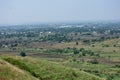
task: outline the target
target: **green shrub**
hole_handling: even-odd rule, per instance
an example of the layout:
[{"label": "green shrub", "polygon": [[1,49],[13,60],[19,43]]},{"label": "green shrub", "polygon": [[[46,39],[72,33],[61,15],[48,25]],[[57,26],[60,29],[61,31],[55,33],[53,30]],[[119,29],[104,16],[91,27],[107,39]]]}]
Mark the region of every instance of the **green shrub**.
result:
[{"label": "green shrub", "polygon": [[26,55],[26,53],[22,51],[20,52],[20,56],[25,57]]},{"label": "green shrub", "polygon": [[79,50],[74,50],[74,54],[79,54]]},{"label": "green shrub", "polygon": [[93,64],[98,64],[99,62],[95,59],[90,62]]}]

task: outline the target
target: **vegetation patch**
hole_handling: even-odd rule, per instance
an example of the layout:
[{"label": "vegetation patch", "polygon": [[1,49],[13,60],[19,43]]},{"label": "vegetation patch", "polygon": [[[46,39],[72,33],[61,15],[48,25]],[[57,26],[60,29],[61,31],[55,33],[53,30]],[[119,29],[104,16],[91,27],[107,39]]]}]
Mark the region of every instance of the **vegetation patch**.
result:
[{"label": "vegetation patch", "polygon": [[103,80],[98,77],[87,73],[82,71],[78,71],[77,69],[67,68],[56,63],[50,62],[48,61],[35,59],[26,57],[27,58],[15,57],[7,56],[7,57],[6,56],[2,57],[2,59],[12,64],[13,65],[14,65],[23,70],[25,70],[32,74],[34,76],[40,79],[41,80]]}]

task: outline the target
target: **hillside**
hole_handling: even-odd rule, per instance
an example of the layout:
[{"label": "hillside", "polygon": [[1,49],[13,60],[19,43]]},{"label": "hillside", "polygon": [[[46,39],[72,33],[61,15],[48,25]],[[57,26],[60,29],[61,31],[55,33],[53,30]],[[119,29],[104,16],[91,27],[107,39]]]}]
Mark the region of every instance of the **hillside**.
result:
[{"label": "hillside", "polygon": [[32,75],[25,71],[18,68],[13,65],[12,65],[5,61],[0,59],[0,80],[38,80],[38,79],[32,76]]},{"label": "hillside", "polygon": [[[37,80],[37,78],[40,80],[103,80],[101,79],[100,78],[85,72],[77,70],[77,69],[68,68],[56,63],[47,61],[46,60],[36,59],[28,57],[22,58],[23,57],[13,56],[2,56],[0,60],[0,80]],[[7,76],[7,77],[5,76],[6,74]],[[35,76],[36,78],[34,78]]]}]

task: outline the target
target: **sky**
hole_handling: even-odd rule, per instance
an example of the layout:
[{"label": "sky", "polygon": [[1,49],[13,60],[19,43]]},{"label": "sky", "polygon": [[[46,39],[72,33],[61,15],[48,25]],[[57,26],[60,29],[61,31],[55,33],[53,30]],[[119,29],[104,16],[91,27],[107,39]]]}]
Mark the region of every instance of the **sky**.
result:
[{"label": "sky", "polygon": [[111,20],[120,21],[120,0],[0,0],[0,24],[14,24],[31,23],[36,23],[53,22],[64,22],[87,21],[96,21],[103,20],[107,21]]}]

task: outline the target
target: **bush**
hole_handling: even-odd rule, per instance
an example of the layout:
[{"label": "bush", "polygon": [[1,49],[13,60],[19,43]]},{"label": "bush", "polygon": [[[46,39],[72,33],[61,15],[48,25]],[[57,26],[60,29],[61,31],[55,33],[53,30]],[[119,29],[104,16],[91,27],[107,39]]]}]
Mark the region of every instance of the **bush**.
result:
[{"label": "bush", "polygon": [[98,64],[99,62],[95,59],[90,62],[93,64]]},{"label": "bush", "polygon": [[120,68],[120,65],[115,65],[115,67]]},{"label": "bush", "polygon": [[82,56],[86,56],[86,53],[84,52],[82,52]]},{"label": "bush", "polygon": [[94,56],[101,57],[99,56],[101,55],[97,54]]},{"label": "bush", "polygon": [[26,53],[22,51],[20,52],[20,56],[25,57],[26,55]]},{"label": "bush", "polygon": [[84,51],[85,49],[84,48],[80,48],[80,51]]},{"label": "bush", "polygon": [[79,50],[74,50],[74,54],[79,54]]}]

